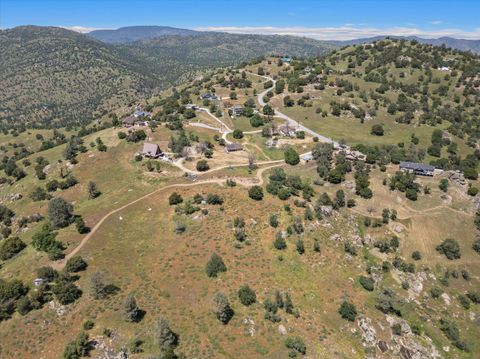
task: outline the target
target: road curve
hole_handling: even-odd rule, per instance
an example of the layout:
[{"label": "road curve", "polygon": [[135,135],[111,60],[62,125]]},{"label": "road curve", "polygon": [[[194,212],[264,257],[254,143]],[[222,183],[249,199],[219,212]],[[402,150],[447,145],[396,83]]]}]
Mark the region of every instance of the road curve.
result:
[{"label": "road curve", "polygon": [[[277,108],[274,108],[275,116],[283,119],[287,122],[289,126],[295,127],[315,137],[318,137],[320,141],[324,142],[331,143],[335,146],[340,145],[332,139],[322,135],[301,124],[297,121],[279,111]],[[272,86],[257,95],[257,99],[259,104],[263,107],[267,104],[264,100],[265,95],[275,87],[276,81],[272,77],[266,76],[260,76],[272,82]]]}]

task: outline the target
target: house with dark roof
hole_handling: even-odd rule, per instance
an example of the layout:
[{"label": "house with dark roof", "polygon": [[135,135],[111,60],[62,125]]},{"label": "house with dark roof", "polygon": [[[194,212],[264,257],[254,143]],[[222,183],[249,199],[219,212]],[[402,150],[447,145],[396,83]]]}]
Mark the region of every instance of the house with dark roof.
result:
[{"label": "house with dark roof", "polygon": [[215,100],[219,98],[217,96],[210,93],[206,93],[200,96],[201,99]]},{"label": "house with dark roof", "polygon": [[431,165],[421,163],[409,162],[403,161],[405,162],[400,162],[399,166],[400,170],[406,172],[413,173],[417,175],[429,176],[433,176],[434,174],[435,167]]},{"label": "house with dark roof", "polygon": [[241,116],[244,112],[244,108],[242,106],[238,105],[234,105],[230,110],[230,114],[232,117]]},{"label": "house with dark roof", "polygon": [[242,151],[243,149],[243,145],[236,143],[231,143],[233,144],[228,144],[225,146],[225,150],[227,153],[231,152]]},{"label": "house with dark roof", "polygon": [[158,144],[150,143],[145,142],[143,145],[143,148],[140,154],[146,157],[153,158],[157,158],[161,156],[162,154],[162,152]]},{"label": "house with dark roof", "polygon": [[127,128],[136,127],[144,127],[149,125],[149,121],[144,118],[146,117],[136,117],[133,115],[123,118],[122,123],[123,127]]}]

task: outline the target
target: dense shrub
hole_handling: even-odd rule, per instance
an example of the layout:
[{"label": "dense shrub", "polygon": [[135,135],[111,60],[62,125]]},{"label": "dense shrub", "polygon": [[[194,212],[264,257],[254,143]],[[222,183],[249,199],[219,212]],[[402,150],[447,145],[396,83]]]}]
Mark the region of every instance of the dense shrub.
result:
[{"label": "dense shrub", "polygon": [[88,266],[81,256],[75,256],[69,259],[68,259],[65,266],[65,270],[68,272],[77,272],[85,270]]},{"label": "dense shrub", "polygon": [[342,318],[346,319],[353,322],[355,319],[357,315],[357,313],[355,305],[346,301],[343,301],[338,311]]},{"label": "dense shrub", "polygon": [[250,188],[248,192],[249,196],[249,197],[255,200],[259,201],[263,199],[263,195],[264,196],[262,187],[256,185],[251,187]]},{"label": "dense shrub", "polygon": [[440,253],[444,254],[449,260],[459,259],[461,257],[459,244],[456,240],[449,238],[445,239],[441,244],[436,247],[436,250]]},{"label": "dense shrub", "polygon": [[26,244],[18,237],[10,237],[3,241],[4,242],[0,244],[0,259],[3,260],[7,260],[11,258],[17,254],[21,251],[26,247]]},{"label": "dense shrub", "polygon": [[289,147],[285,150],[284,154],[284,158],[286,163],[290,165],[296,165],[300,162],[300,158],[297,152],[291,147]]},{"label": "dense shrub", "polygon": [[256,295],[254,291],[248,285],[244,285],[238,290],[238,294],[240,302],[244,305],[246,306],[250,306],[252,304],[256,302]]},{"label": "dense shrub", "polygon": [[223,260],[219,255],[214,252],[209,260],[206,265],[206,272],[208,277],[217,277],[218,274],[222,272],[226,272],[227,268]]},{"label": "dense shrub", "polygon": [[363,288],[367,290],[368,291],[373,291],[375,282],[374,281],[371,277],[360,276],[359,279],[359,281]]}]

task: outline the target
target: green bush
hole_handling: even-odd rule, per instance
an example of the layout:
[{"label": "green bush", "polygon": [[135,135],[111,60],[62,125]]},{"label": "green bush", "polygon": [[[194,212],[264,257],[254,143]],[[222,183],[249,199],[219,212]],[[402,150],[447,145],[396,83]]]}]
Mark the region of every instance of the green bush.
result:
[{"label": "green bush", "polygon": [[444,254],[449,260],[459,259],[461,257],[459,244],[456,240],[449,238],[445,239],[441,244],[436,247],[436,250],[440,253]]},{"label": "green bush", "polygon": [[208,162],[205,160],[201,160],[197,162],[196,167],[197,171],[203,172],[209,170],[210,168]]},{"label": "green bush", "polygon": [[232,134],[233,138],[238,139],[242,139],[244,136],[243,132],[241,130],[237,129],[235,129]]},{"label": "green bush", "polygon": [[250,198],[258,201],[262,200],[264,195],[262,187],[256,185],[251,187],[250,188],[248,192]]},{"label": "green bush", "polygon": [[296,165],[300,162],[300,158],[297,152],[291,147],[289,147],[285,150],[284,154],[284,158],[286,163],[290,165]]},{"label": "green bush", "polygon": [[343,301],[338,311],[342,318],[353,322],[355,319],[357,315],[357,313],[355,305],[346,301]]},{"label": "green bush", "polygon": [[206,268],[206,272],[208,277],[217,277],[218,273],[222,272],[226,272],[227,268],[223,260],[219,255],[214,252],[211,256],[210,260],[207,263]]},{"label": "green bush", "polygon": [[359,281],[363,288],[367,290],[368,291],[373,291],[375,282],[374,281],[371,277],[360,276],[359,279]]},{"label": "green bush", "polygon": [[244,305],[246,306],[250,306],[252,304],[256,302],[256,296],[255,292],[247,285],[243,285],[238,291],[238,294],[240,302]]},{"label": "green bush", "polygon": [[181,195],[176,192],[173,192],[169,197],[169,204],[171,205],[175,205],[183,202],[183,199]]},{"label": "green bush", "polygon": [[290,337],[285,340],[285,346],[289,349],[304,355],[306,354],[306,347],[305,343],[303,339],[297,336],[295,337]]},{"label": "green bush", "polygon": [[68,259],[65,266],[65,270],[68,272],[73,272],[73,273],[85,270],[88,266],[81,256],[75,256],[69,259]]},{"label": "green bush", "polygon": [[26,244],[18,237],[10,237],[3,241],[3,242],[0,247],[0,259],[3,260],[7,260],[11,258],[23,250],[26,246]]}]

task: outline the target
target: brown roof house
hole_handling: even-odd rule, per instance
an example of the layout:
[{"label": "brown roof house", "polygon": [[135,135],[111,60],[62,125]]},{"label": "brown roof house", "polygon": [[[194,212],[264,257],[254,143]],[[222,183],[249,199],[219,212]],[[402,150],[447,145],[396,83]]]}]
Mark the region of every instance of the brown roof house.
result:
[{"label": "brown roof house", "polygon": [[133,127],[135,123],[137,120],[137,118],[132,115],[132,116],[125,117],[122,121],[123,126],[127,128],[132,127]]},{"label": "brown roof house", "polygon": [[157,158],[161,156],[162,154],[162,152],[158,144],[150,143],[145,142],[142,149],[141,154],[146,157],[155,158]]}]

